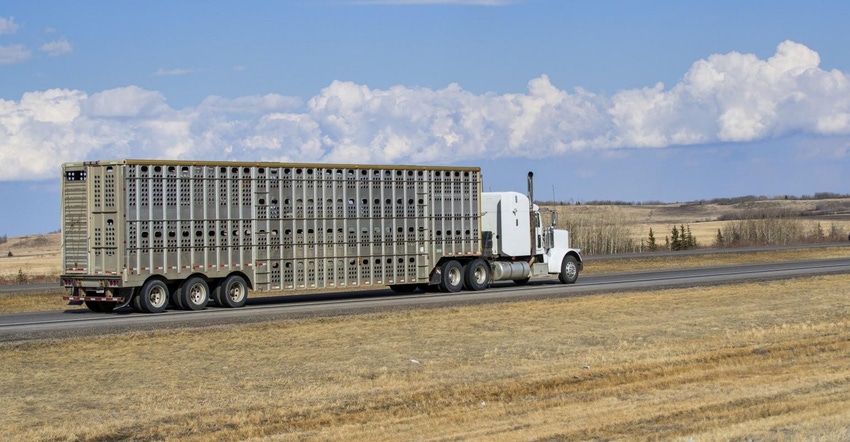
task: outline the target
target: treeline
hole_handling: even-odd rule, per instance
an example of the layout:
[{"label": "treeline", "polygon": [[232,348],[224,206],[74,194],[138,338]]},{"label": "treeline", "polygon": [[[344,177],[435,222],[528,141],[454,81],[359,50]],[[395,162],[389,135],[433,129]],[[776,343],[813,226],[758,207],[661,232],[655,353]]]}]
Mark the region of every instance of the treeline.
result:
[{"label": "treeline", "polygon": [[[696,205],[703,204],[730,205],[762,201],[775,201],[792,200],[796,201],[815,200],[838,199],[850,199],[850,194],[844,194],[832,192],[818,192],[812,195],[806,195],[798,196],[788,195],[768,197],[769,196],[748,195],[736,197],[715,198],[682,202],[685,204],[692,204]],[[542,201],[536,200],[537,203],[543,205],[583,205],[596,206],[600,205],[611,206],[631,206],[654,205],[662,205],[669,204],[669,202],[657,201],[643,201],[639,202],[615,200],[592,200],[583,202],[579,201]]]},{"label": "treeline", "polygon": [[570,231],[570,241],[573,246],[581,248],[583,254],[606,254],[631,253],[641,251],[641,243],[635,240],[632,233],[628,227],[628,221],[625,216],[613,209],[605,211],[601,214],[594,215],[569,213],[561,207],[558,216],[558,222],[559,228],[564,228]]},{"label": "treeline", "polygon": [[0,244],[6,243],[8,240],[7,234],[6,236],[5,234],[2,236],[0,236]]},{"label": "treeline", "polygon": [[717,232],[713,246],[718,248],[729,247],[740,247],[770,245],[788,245],[842,241],[846,239],[845,233],[833,224],[826,228],[820,223],[807,228],[802,220],[785,218],[761,218],[757,219],[747,219],[728,224]]}]

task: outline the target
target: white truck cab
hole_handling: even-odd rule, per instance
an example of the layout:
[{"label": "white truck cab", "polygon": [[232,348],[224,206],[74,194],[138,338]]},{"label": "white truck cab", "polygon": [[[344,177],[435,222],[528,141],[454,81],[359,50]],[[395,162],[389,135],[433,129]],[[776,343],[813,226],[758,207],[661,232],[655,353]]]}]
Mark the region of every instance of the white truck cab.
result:
[{"label": "white truck cab", "polygon": [[493,281],[512,280],[519,284],[527,283],[529,278],[557,273],[562,283],[574,283],[583,267],[579,249],[570,248],[569,231],[556,229],[554,217],[549,225],[543,226],[539,205],[532,204],[533,192],[529,173],[529,196],[516,192],[483,192],[482,197],[482,208],[483,254],[491,263]]}]

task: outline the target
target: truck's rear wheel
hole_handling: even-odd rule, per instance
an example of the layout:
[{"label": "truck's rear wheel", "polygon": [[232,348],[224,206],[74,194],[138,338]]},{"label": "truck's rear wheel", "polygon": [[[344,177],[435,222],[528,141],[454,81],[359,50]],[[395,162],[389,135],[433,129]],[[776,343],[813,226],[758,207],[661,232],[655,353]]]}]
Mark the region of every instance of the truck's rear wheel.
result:
[{"label": "truck's rear wheel", "polygon": [[439,285],[441,291],[453,293],[459,292],[464,286],[463,268],[459,262],[455,260],[450,260],[442,264],[441,269],[441,281]]},{"label": "truck's rear wheel", "polygon": [[575,257],[569,255],[564,257],[559,275],[559,279],[562,283],[567,284],[572,284],[576,282],[579,273],[577,261]]},{"label": "truck's rear wheel", "polygon": [[218,285],[213,293],[214,299],[218,305],[231,308],[242,307],[247,302],[248,288],[247,284],[242,276],[236,275],[229,275],[222,283]]},{"label": "truck's rear wheel", "polygon": [[147,281],[141,288],[137,295],[139,308],[142,312],[149,313],[159,313],[164,311],[169,303],[169,290],[167,285],[161,280],[152,279]]},{"label": "truck's rear wheel", "polygon": [[200,310],[205,309],[209,301],[209,286],[203,278],[197,277],[192,277],[187,280],[178,290],[177,298],[179,299],[180,307],[189,310]]},{"label": "truck's rear wheel", "polygon": [[476,259],[468,263],[464,268],[464,287],[469,290],[478,291],[486,289],[489,283],[491,270],[489,263],[481,259]]}]

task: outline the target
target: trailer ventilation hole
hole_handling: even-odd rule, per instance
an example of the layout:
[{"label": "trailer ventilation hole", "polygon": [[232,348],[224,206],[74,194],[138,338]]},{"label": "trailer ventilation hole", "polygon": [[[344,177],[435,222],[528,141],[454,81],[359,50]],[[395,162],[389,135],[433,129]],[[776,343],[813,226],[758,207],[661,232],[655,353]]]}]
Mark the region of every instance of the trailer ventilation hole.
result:
[{"label": "trailer ventilation hole", "polygon": [[195,233],[195,236],[199,238],[203,236],[203,232],[201,230],[197,230]]}]

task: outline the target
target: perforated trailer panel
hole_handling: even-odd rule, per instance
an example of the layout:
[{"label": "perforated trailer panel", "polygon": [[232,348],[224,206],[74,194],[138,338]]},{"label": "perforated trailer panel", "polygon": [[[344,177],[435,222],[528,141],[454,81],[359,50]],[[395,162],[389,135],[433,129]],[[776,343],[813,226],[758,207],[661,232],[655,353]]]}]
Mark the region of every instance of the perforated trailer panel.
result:
[{"label": "perforated trailer panel", "polygon": [[139,285],[153,273],[176,280],[198,272],[214,279],[238,270],[247,276],[255,290],[339,287],[427,282],[432,269],[443,256],[480,256],[480,220],[481,177],[479,168],[442,168],[438,167],[124,160],[108,162],[70,163],[63,165],[63,232],[66,272],[73,274],[122,274],[125,286]]}]

